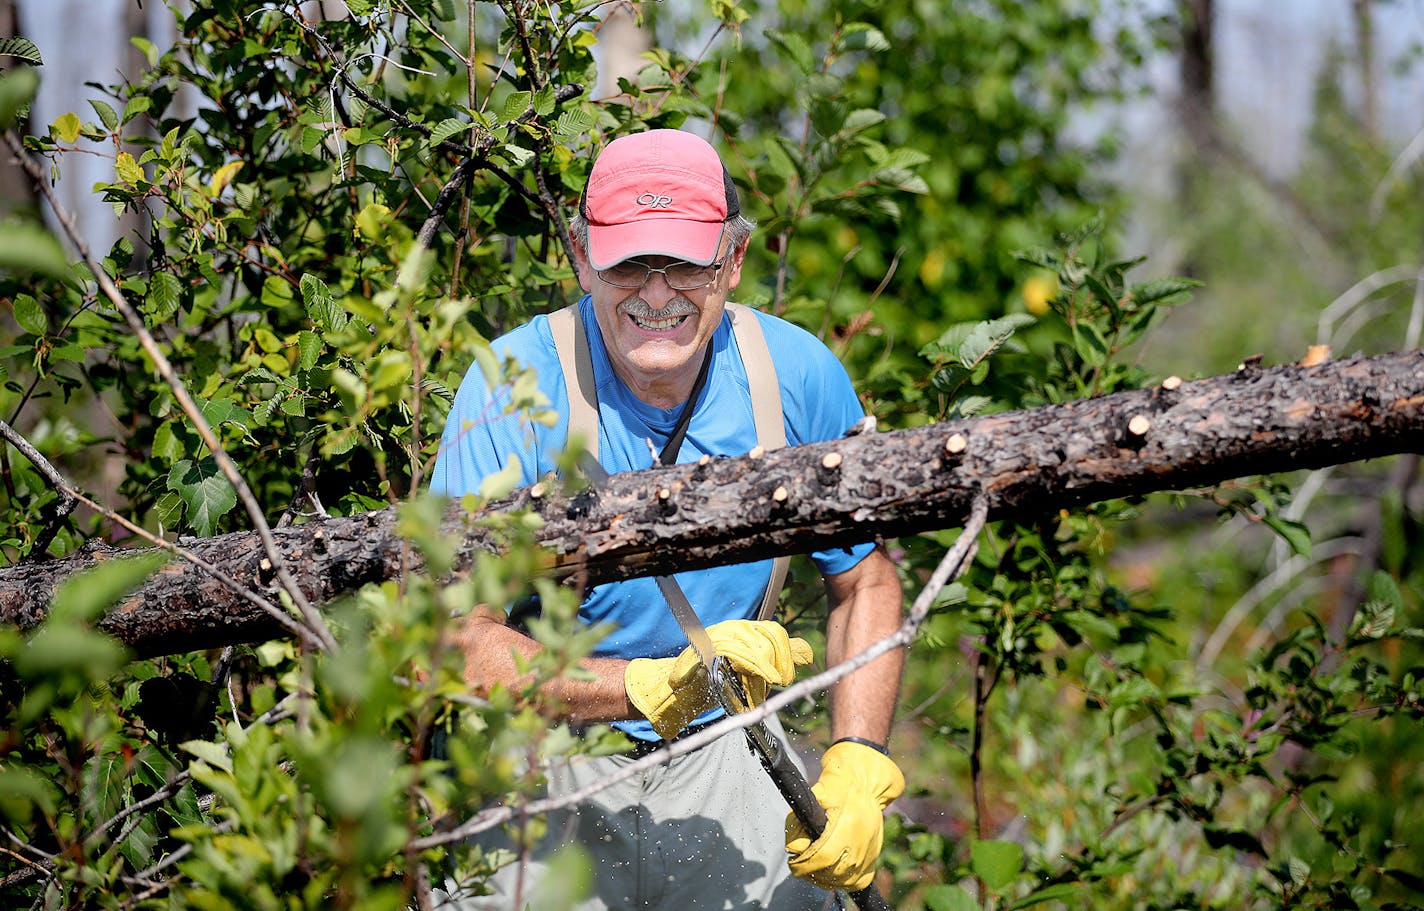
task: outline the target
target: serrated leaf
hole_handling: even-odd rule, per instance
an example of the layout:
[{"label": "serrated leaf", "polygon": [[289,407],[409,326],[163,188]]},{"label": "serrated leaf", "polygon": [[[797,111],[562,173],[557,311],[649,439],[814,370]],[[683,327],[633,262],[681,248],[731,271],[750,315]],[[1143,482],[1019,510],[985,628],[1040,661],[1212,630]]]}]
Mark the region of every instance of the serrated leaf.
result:
[{"label": "serrated leaf", "polygon": [[432,128],[429,140],[430,146],[436,146],[448,139],[468,131],[472,125],[468,122],[455,118],[447,118]]},{"label": "serrated leaf", "polygon": [[129,152],[119,152],[115,160],[115,169],[116,175],[120,181],[132,185],[136,185],[145,179],[144,171]]},{"label": "serrated leaf", "polygon": [[182,498],[189,524],[198,535],[206,537],[214,533],[221,518],[236,505],[236,494],[230,483],[220,473],[214,460],[210,457],[197,462],[184,460],[174,464],[168,475],[167,487]]},{"label": "serrated leaf", "polygon": [[136,116],[141,113],[147,112],[151,108],[152,100],[147,96],[137,96],[130,99],[125,106],[123,114],[121,118],[121,122],[126,124]]},{"label": "serrated leaf", "polygon": [[975,841],[971,847],[971,862],[974,873],[983,880],[987,888],[997,893],[1016,879],[1023,863],[1023,848],[1014,842],[990,840]]},{"label": "serrated leaf", "polygon": [[149,311],[155,323],[167,320],[178,310],[181,300],[182,287],[178,278],[169,272],[158,272],[151,278],[146,299]]},{"label": "serrated leaf", "polygon": [[767,28],[764,33],[771,42],[781,56],[789,61],[799,69],[803,74],[809,75],[815,70],[815,62],[809,45],[803,37],[794,33],[788,33]]},{"label": "serrated leaf", "polygon": [[[48,316],[36,298],[28,294],[18,294],[13,301],[13,317],[22,329],[36,336],[44,336],[48,330]],[[0,265],[3,265],[3,254],[0,254]],[[1,239],[6,235],[0,235]]]},{"label": "serrated leaf", "polygon": [[34,66],[39,66],[43,63],[40,51],[36,45],[28,39],[18,36],[0,37],[0,56],[16,57]]},{"label": "serrated leaf", "polygon": [[96,99],[90,99],[89,103],[101,121],[108,130],[115,130],[119,124],[118,115],[112,107],[104,101]]},{"label": "serrated leaf", "polygon": [[889,50],[892,46],[881,31],[865,23],[855,22],[846,24],[841,44],[845,49],[859,49],[874,52],[881,52]]},{"label": "serrated leaf", "polygon": [[885,114],[878,110],[863,108],[849,113],[839,131],[849,134],[861,132],[882,122],[886,119]]},{"label": "serrated leaf", "polygon": [[1132,287],[1130,293],[1133,300],[1140,304],[1154,303],[1160,306],[1167,306],[1185,301],[1189,296],[1188,292],[1202,286],[1202,282],[1183,278],[1163,278],[1149,281]]},{"label": "serrated leaf", "polygon": [[200,760],[216,768],[229,773],[233,771],[232,758],[225,745],[203,740],[189,740],[180,744],[180,748]]},{"label": "serrated leaf", "polygon": [[315,333],[308,330],[303,330],[298,333],[299,368],[303,370],[310,370],[315,364],[322,348],[321,338]]},{"label": "serrated leaf", "polygon": [[325,332],[339,331],[346,326],[348,319],[345,310],[338,305],[326,283],[313,274],[304,274],[300,281],[300,289],[307,314],[316,326]]},{"label": "serrated leaf", "polygon": [[585,107],[582,106],[563,111],[557,119],[554,126],[555,139],[568,140],[590,129],[596,122],[596,115]]},{"label": "serrated leaf", "polygon": [[1033,316],[1025,314],[1010,314],[1003,317],[974,324],[958,347],[957,356],[960,364],[967,369],[974,370],[1009,340],[1015,332],[1036,322]]},{"label": "serrated leaf", "polygon": [[507,99],[503,108],[501,120],[505,122],[516,120],[528,110],[533,98],[533,93],[529,91],[518,91],[511,94]]}]

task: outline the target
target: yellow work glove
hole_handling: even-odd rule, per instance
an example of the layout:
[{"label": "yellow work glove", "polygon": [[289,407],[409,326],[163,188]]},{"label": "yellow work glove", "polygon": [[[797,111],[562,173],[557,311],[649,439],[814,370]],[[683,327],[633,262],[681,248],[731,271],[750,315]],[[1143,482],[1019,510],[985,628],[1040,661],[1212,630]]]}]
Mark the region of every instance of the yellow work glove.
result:
[{"label": "yellow work glove", "polygon": [[814,842],[793,814],[788,814],[786,825],[786,846],[791,873],[827,890],[860,891],[872,882],[883,839],[883,810],[904,791],[904,777],[893,760],[875,748],[849,739],[835,742],[823,755],[821,776],[811,789],[827,813],[827,827]]},{"label": "yellow work glove", "polygon": [[[714,705],[716,701],[709,688],[705,670],[694,649],[689,646],[676,657],[656,659],[633,659],[625,670],[625,689],[632,704],[649,720],[660,737],[670,739],[695,718]],[[712,625],[707,631],[717,654],[727,659],[733,671],[741,677],[751,706],[764,701],[771,685],[786,686],[794,680],[796,667],[810,663],[814,655],[806,640],[791,637],[781,625],[773,621],[732,620]]]}]

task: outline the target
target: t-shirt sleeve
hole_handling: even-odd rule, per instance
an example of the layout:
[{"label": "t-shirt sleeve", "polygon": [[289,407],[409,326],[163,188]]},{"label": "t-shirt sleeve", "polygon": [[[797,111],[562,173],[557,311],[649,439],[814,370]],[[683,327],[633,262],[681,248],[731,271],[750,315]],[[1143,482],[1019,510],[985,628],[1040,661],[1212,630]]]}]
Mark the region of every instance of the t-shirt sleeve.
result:
[{"label": "t-shirt sleeve", "polygon": [[[790,323],[763,318],[762,322],[781,386],[788,445],[799,445],[839,438],[865,414],[845,368],[830,350],[814,335]],[[810,556],[823,574],[832,575],[852,569],[874,549],[873,541],[813,552]]]},{"label": "t-shirt sleeve", "polygon": [[[477,362],[467,372],[460,385],[442,433],[439,451],[430,478],[430,488],[434,492],[456,497],[478,492],[483,480],[517,462],[520,474],[515,486],[527,486],[536,482],[540,474],[541,446],[540,431],[547,433],[549,429],[512,407],[511,387],[505,378],[496,377],[493,386]],[[552,402],[552,394],[562,395],[562,383],[548,365],[515,338],[509,343],[496,342],[496,350],[514,370],[530,368],[537,370],[539,390]],[[515,331],[522,334],[538,331],[531,325]],[[559,390],[550,389],[550,384],[558,384]]]}]

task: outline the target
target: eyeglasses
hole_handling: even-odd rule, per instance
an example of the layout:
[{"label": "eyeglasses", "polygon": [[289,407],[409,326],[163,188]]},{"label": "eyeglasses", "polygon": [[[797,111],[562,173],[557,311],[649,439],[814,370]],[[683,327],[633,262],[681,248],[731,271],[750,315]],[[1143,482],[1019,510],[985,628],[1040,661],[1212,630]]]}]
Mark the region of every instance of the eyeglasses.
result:
[{"label": "eyeglasses", "polygon": [[661,273],[671,289],[680,290],[695,290],[711,285],[717,280],[720,269],[726,261],[726,257],[706,265],[683,262],[676,262],[664,267],[655,267],[637,260],[625,260],[597,273],[603,281],[616,287],[634,289],[642,287],[653,273]]}]

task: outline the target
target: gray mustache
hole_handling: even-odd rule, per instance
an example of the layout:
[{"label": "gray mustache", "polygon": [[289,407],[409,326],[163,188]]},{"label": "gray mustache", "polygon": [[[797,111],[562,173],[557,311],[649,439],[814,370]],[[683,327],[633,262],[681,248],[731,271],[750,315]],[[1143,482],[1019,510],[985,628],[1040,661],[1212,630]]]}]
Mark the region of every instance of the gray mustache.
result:
[{"label": "gray mustache", "polygon": [[689,301],[683,298],[677,298],[671,301],[664,307],[655,309],[639,297],[624,301],[620,306],[623,311],[636,318],[643,319],[665,319],[697,314],[697,308]]}]

